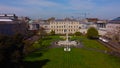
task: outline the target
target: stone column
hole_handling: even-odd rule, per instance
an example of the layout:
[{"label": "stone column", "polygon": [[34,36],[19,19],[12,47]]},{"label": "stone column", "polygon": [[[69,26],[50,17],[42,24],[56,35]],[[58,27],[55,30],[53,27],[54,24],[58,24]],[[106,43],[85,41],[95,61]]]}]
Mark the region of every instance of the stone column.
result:
[{"label": "stone column", "polygon": [[66,40],[68,43],[68,24],[69,22],[67,20],[66,24],[67,22],[66,29]]}]

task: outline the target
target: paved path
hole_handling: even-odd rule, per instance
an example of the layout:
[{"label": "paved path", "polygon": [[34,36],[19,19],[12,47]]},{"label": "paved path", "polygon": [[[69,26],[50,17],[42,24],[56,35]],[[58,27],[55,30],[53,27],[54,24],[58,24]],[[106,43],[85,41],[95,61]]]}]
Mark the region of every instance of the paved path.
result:
[{"label": "paved path", "polygon": [[[79,44],[80,45],[74,46],[76,47],[72,46],[71,45],[71,49],[72,47],[77,48],[82,48],[86,50],[94,51],[103,53],[113,55],[120,57],[120,54],[116,52],[112,51],[107,52],[109,51],[106,50],[103,50],[95,48],[91,48],[85,47],[82,43],[81,41]],[[48,48],[57,48],[66,47],[64,46],[60,46],[56,45],[56,43],[57,41],[53,42],[52,42],[50,47]],[[103,45],[105,45],[104,43]]]},{"label": "paved path", "polygon": [[[65,47],[65,45],[61,46],[60,46],[56,44],[58,42],[56,41],[54,42],[52,42],[50,47],[48,48],[58,48]],[[76,46],[69,46],[71,47],[80,48],[85,47],[81,44],[83,43],[80,43]]]}]

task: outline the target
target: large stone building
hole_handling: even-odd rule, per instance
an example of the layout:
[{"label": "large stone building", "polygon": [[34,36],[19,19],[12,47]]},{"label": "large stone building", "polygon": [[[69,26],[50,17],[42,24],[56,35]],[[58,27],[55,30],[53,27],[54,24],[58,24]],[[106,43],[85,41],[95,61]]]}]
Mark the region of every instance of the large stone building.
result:
[{"label": "large stone building", "polygon": [[50,30],[56,31],[54,32],[57,34],[65,34],[66,33],[66,29],[68,29],[68,33],[70,33],[68,34],[77,32],[81,29],[80,24],[80,22],[75,20],[54,20],[56,21],[51,21],[50,24]]}]

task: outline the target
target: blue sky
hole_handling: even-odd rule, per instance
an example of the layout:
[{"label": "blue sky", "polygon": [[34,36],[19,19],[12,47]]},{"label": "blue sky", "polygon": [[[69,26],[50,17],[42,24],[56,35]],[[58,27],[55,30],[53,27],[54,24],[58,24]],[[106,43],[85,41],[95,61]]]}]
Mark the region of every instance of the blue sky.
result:
[{"label": "blue sky", "polygon": [[34,18],[44,18],[53,17],[51,16],[59,18],[70,17],[74,16],[74,18],[80,17],[84,17],[84,13],[88,14],[87,15],[87,17],[97,17],[103,19],[112,19],[116,17],[119,17],[120,15],[120,8],[119,10],[120,4],[120,0],[0,0],[0,13],[14,13],[20,16],[28,16]]}]

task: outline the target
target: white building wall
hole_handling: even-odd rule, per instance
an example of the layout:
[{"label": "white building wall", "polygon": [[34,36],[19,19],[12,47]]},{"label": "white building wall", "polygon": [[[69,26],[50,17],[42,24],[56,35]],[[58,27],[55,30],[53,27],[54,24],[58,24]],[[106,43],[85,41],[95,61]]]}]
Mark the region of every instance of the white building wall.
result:
[{"label": "white building wall", "polygon": [[66,33],[65,30],[68,29],[68,33],[74,33],[78,31],[79,31],[79,25],[80,25],[78,21],[53,21],[51,22],[50,23],[50,30],[56,31],[54,32],[57,34],[65,34]]},{"label": "white building wall", "polygon": [[117,35],[120,30],[120,24],[115,24],[111,23],[113,24],[110,23],[109,24],[108,23],[106,27],[107,33],[107,35],[105,36],[112,38],[113,38],[114,34],[115,35],[116,33]]}]

